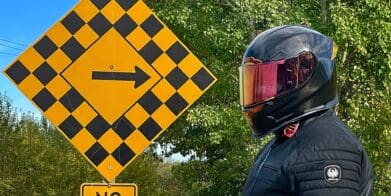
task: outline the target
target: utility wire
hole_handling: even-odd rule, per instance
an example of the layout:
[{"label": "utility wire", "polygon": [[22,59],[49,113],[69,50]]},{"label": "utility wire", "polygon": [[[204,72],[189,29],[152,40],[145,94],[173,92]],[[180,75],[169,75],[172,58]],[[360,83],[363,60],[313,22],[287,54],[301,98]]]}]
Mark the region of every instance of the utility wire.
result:
[{"label": "utility wire", "polygon": [[12,46],[8,46],[10,45],[0,43],[0,46],[4,46],[10,48],[22,51],[24,51],[24,49]]},{"label": "utility wire", "polygon": [[26,47],[27,45],[16,42],[10,41],[5,39],[1,39],[0,37],[0,41],[6,42],[21,46]]},{"label": "utility wire", "polygon": [[10,53],[5,52],[1,52],[0,50],[0,54],[4,54],[14,56],[18,56],[18,55]]}]

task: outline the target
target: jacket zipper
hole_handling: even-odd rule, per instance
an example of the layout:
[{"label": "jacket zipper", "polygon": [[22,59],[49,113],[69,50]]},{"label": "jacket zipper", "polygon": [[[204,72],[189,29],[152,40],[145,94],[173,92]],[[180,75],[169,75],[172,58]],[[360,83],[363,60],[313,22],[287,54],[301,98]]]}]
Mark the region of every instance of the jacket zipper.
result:
[{"label": "jacket zipper", "polygon": [[256,171],[256,176],[258,176],[265,163],[269,157],[271,151],[274,145],[274,143],[268,150],[266,155],[264,159],[262,161],[259,167],[258,168],[257,173]]}]

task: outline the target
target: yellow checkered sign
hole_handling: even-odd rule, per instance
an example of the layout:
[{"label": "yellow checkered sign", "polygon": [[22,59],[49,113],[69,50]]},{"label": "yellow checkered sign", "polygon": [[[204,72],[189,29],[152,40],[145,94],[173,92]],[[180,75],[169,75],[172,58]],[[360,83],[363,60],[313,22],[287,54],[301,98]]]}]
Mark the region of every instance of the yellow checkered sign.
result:
[{"label": "yellow checkered sign", "polygon": [[128,184],[126,183],[114,184],[94,183],[85,183],[81,185],[80,196],[137,196],[138,194],[138,190],[136,184]]},{"label": "yellow checkered sign", "polygon": [[60,131],[93,165],[107,181],[111,181],[138,155],[168,127],[217,80],[213,75],[156,16],[143,1],[131,0],[82,0],[42,37],[22,54],[17,60],[3,71],[25,95],[29,98]]}]

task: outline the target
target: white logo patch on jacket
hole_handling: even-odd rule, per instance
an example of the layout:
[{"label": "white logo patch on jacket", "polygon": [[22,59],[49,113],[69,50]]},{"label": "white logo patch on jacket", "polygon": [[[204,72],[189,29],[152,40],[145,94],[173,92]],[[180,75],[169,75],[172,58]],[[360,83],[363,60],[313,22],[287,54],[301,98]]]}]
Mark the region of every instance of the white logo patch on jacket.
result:
[{"label": "white logo patch on jacket", "polygon": [[324,177],[327,182],[333,184],[338,183],[340,180],[342,175],[342,171],[340,166],[336,165],[327,165],[324,169]]}]

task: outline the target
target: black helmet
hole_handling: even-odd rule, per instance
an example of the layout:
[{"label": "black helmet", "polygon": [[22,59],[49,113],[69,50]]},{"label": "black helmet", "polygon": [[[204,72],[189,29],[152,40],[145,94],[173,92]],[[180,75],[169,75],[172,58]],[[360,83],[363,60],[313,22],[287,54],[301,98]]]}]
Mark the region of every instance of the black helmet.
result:
[{"label": "black helmet", "polygon": [[245,52],[242,64],[239,68],[240,80],[240,101],[242,110],[253,131],[253,136],[257,138],[261,137],[268,133],[277,131],[288,125],[299,121],[314,114],[331,108],[337,104],[338,100],[336,89],[336,74],[333,60],[336,54],[337,48],[331,39],[324,35],[314,30],[305,27],[288,25],[276,27],[263,32],[252,41]]}]

